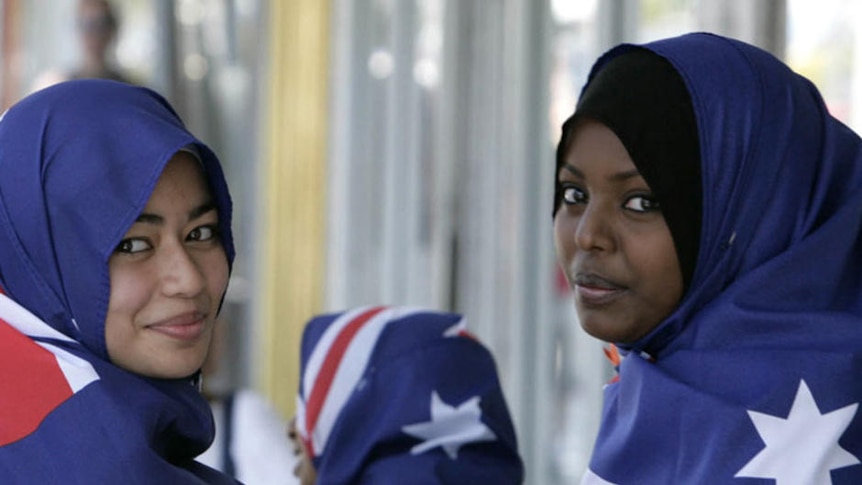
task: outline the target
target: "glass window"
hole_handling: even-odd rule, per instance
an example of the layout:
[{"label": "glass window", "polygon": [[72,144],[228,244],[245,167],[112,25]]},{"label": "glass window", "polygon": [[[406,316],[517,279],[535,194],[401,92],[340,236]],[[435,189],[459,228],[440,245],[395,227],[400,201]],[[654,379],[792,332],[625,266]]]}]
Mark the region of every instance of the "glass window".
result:
[{"label": "glass window", "polygon": [[789,0],[787,8],[787,50],[786,61],[793,69],[811,80],[819,89],[831,113],[859,132],[862,127],[862,35],[857,28],[862,20],[862,3],[852,0],[822,0],[815,2],[800,0]]}]

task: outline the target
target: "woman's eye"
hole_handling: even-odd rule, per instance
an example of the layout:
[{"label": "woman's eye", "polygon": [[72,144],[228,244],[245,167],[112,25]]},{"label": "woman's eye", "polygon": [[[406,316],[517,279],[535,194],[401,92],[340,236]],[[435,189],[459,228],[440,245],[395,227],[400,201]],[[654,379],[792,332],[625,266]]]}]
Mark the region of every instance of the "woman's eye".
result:
[{"label": "woman's eye", "polygon": [[631,211],[643,213],[660,210],[660,206],[657,200],[653,198],[645,196],[635,196],[626,200],[624,207]]},{"label": "woman's eye", "polygon": [[188,240],[195,241],[208,241],[214,239],[217,235],[217,228],[213,225],[206,225],[197,227],[191,231],[187,237]]},{"label": "woman's eye", "polygon": [[584,191],[576,187],[568,185],[570,186],[564,186],[562,190],[562,198],[565,203],[570,205],[575,204],[580,204],[586,202],[587,197]]},{"label": "woman's eye", "polygon": [[151,246],[146,240],[142,239],[129,238],[122,241],[116,246],[115,252],[132,254],[144,251],[151,249]]}]

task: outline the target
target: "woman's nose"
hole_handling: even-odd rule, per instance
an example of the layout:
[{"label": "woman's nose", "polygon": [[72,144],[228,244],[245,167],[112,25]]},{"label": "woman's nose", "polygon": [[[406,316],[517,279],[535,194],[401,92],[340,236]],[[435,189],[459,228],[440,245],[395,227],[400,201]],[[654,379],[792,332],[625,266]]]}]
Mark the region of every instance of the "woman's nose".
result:
[{"label": "woman's nose", "polygon": [[611,227],[612,223],[612,214],[593,204],[588,204],[578,220],[575,230],[575,242],[579,250],[586,251],[612,251],[614,240]]},{"label": "woman's nose", "polygon": [[192,253],[183,244],[179,243],[162,248],[164,256],[160,262],[163,266],[161,270],[163,290],[165,294],[172,296],[178,296],[193,297],[200,293],[205,288],[205,279],[202,271]]}]

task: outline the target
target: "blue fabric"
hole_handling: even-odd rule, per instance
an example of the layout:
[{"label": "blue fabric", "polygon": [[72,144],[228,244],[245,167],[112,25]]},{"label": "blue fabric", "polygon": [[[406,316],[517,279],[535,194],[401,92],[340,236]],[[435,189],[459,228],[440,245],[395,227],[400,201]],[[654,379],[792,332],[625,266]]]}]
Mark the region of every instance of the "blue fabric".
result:
[{"label": "blue fabric", "polygon": [[[595,474],[612,483],[662,484],[673,483],[773,483],[768,474],[733,477],[767,446],[749,413],[787,418],[803,382],[823,415],[847,407],[852,419],[840,436],[839,446],[857,460],[862,457],[862,416],[851,407],[862,401],[862,215],[862,145],[858,136],[829,114],[816,88],[768,53],[738,41],[701,33],[651,43],[644,46],[669,60],[681,74],[692,97],[700,137],[704,196],[701,244],[693,281],[679,308],[647,336],[626,349],[617,382],[606,387],[602,423],[590,468]],[[833,483],[862,483],[862,465],[829,467]],[[625,44],[609,51],[594,65],[590,80],[607,60],[634,47]],[[791,453],[785,453],[786,468],[797,466]],[[807,436],[786,443],[794,450]]]},{"label": "blue fabric", "polygon": [[[463,320],[459,315],[418,310],[415,314],[393,315],[386,323],[375,344],[368,349],[371,353],[366,366],[360,369],[357,386],[345,390],[350,397],[340,410],[327,445],[314,458],[319,485],[350,483],[375,485],[398,484],[523,484],[523,468],[511,419],[497,376],[495,360],[484,346],[464,332],[454,334],[446,332]],[[468,439],[457,447],[457,456],[449,456],[442,446],[432,446],[425,450],[410,452],[424,440],[405,431],[405,426],[432,421],[430,399],[435,391],[446,405],[456,408],[473,399],[478,400],[479,421],[463,420],[462,425],[485,428],[495,434],[493,439]],[[342,313],[318,316],[307,323],[302,342],[302,375],[306,374],[310,356],[325,332]],[[299,400],[307,404],[310,389],[301,385]],[[355,360],[345,359],[344,367],[358,366]]]},{"label": "blue fabric", "polygon": [[53,411],[32,435],[0,448],[0,475],[5,483],[196,483],[203,480],[213,484],[226,479],[191,460],[209,446],[214,432],[211,411],[191,380],[164,381],[135,376],[110,364],[105,345],[104,324],[110,289],[108,258],[145,205],[166,162],[181,148],[192,143],[197,147],[218,208],[223,240],[229,263],[233,261],[234,251],[231,230],[231,201],[217,157],[189,133],[168,103],[154,91],[113,81],[81,80],[58,84],[31,95],[8,110],[0,121],[0,286],[6,294],[56,330],[76,341],[54,343],[91,363],[101,379],[77,393]]}]

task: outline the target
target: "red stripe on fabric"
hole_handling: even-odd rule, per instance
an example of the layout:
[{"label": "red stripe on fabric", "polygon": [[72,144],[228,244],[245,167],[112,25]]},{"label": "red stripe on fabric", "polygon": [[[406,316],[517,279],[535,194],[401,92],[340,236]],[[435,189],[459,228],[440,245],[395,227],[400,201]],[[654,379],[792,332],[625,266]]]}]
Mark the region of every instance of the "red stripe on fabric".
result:
[{"label": "red stripe on fabric", "polygon": [[[357,316],[343,328],[332,344],[315,381],[306,406],[306,430],[308,437],[312,436],[317,420],[344,354],[356,333],[372,318],[386,308],[384,307],[375,307]],[[314,457],[317,453],[313,448],[313,444],[309,438],[309,454]]]},{"label": "red stripe on fabric", "polygon": [[54,354],[40,346],[0,318],[0,446],[14,442],[34,432],[49,413],[74,394]]}]

